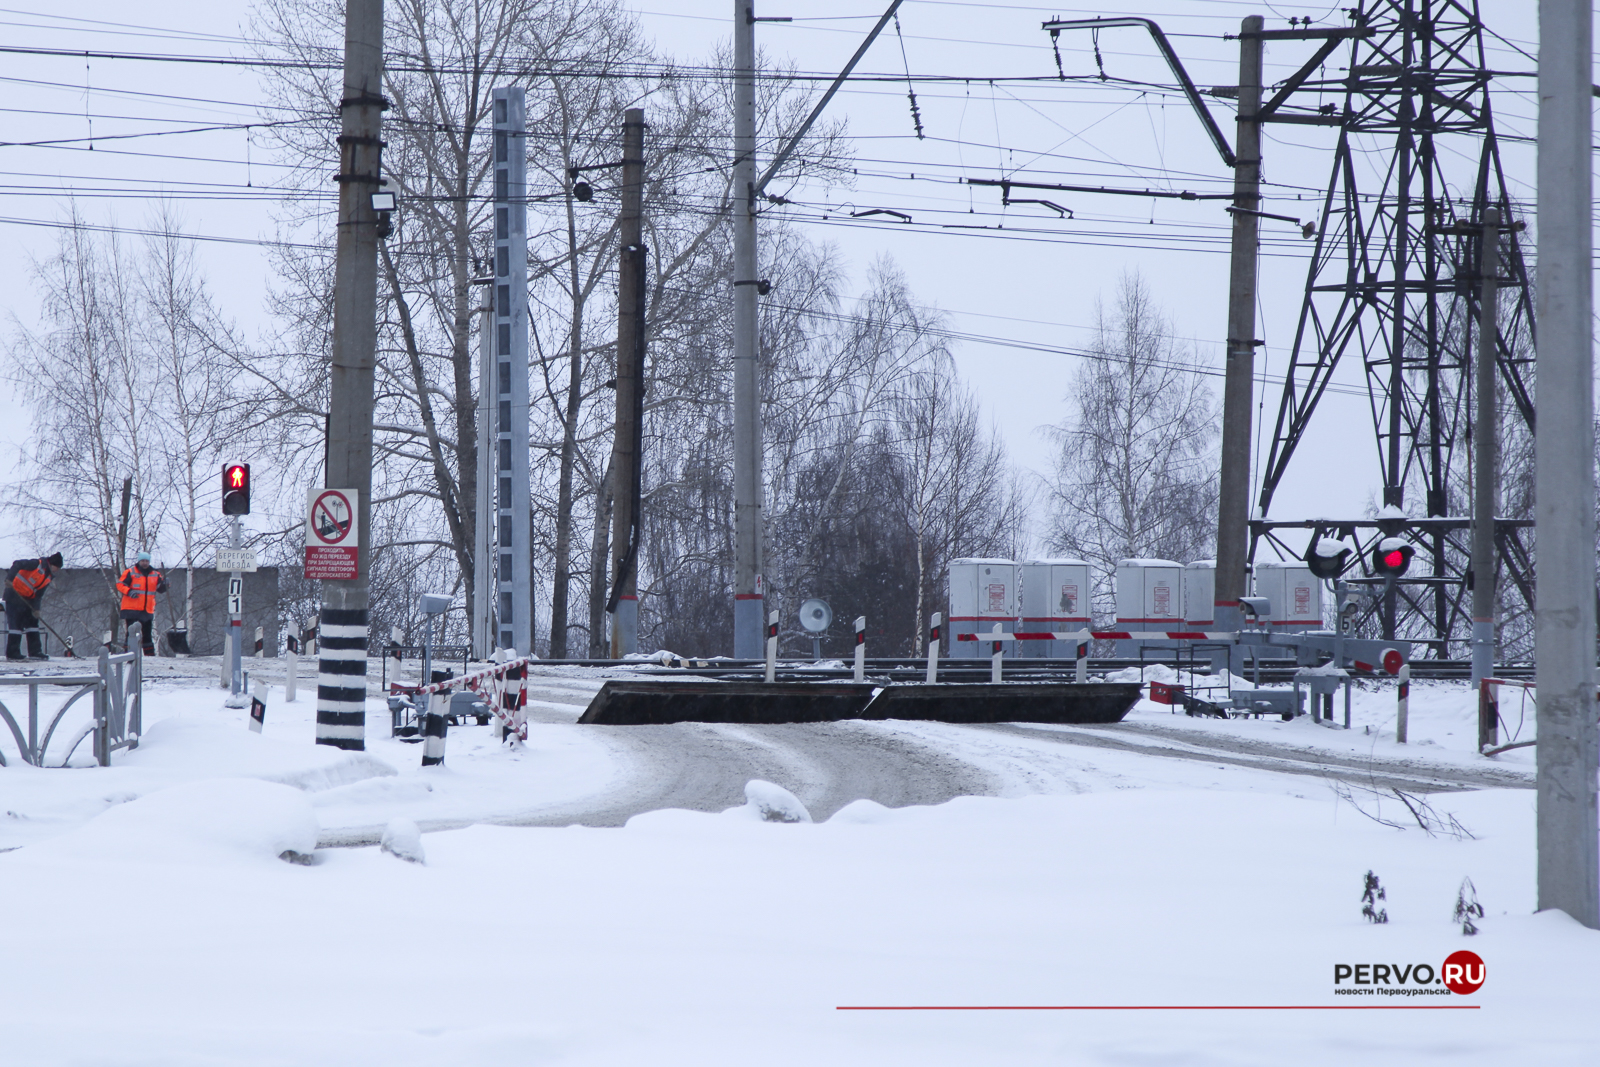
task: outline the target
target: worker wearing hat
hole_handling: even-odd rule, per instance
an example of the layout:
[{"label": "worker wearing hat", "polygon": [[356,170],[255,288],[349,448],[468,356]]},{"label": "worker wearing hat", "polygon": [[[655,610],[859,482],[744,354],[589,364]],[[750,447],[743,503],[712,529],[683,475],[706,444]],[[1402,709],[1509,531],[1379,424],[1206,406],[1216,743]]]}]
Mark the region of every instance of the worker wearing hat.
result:
[{"label": "worker wearing hat", "polygon": [[121,595],[120,616],[126,626],[126,644],[131,649],[133,642],[133,627],[136,622],[142,627],[142,648],[145,655],[153,656],[157,653],[154,646],[153,631],[156,593],[165,593],[168,587],[164,576],[152,566],[150,552],[140,551],[134,566],[127,568],[119,578],[115,586]]},{"label": "worker wearing hat", "polygon": [[[29,658],[43,660],[48,658],[43,652],[39,627],[40,607],[44,593],[63,564],[63,556],[58,552],[48,557],[15,560],[9,570],[3,596],[7,629],[6,658],[12,662]],[[22,656],[22,637],[27,633],[29,657]]]}]

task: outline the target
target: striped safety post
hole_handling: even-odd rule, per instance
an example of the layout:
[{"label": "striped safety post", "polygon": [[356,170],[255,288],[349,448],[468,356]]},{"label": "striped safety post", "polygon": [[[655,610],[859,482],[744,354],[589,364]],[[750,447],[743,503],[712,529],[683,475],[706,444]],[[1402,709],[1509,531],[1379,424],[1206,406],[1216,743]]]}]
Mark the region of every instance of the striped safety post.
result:
[{"label": "striped safety post", "polygon": [[935,612],[932,617],[929,637],[926,682],[931,685],[937,682],[937,671],[940,649],[942,613]]},{"label": "striped safety post", "polygon": [[528,697],[526,681],[529,669],[528,663],[524,661],[511,672],[515,679],[516,689],[516,702],[513,710],[512,727],[518,741],[526,741],[528,733],[526,718],[526,708]]},{"label": "striped safety post", "polygon": [[1410,667],[1410,663],[1405,663],[1399,668],[1398,675],[1396,735],[1397,743],[1407,743]]},{"label": "striped safety post", "polygon": [[494,689],[496,721],[498,736],[508,743],[527,740],[526,711],[527,688],[525,684],[527,665],[525,661],[503,670]]},{"label": "striped safety post", "polygon": [[318,628],[318,666],[316,743],[351,750],[364,751],[366,682],[368,637],[368,612],[364,609],[343,609],[323,607]]},{"label": "striped safety post", "polygon": [[264,637],[265,632],[263,626],[258,626],[255,631],[254,654],[255,658],[264,658],[264,650],[265,646]]},{"label": "striped safety post", "polygon": [[1076,636],[1076,662],[1075,681],[1079,683],[1086,683],[1087,677],[1090,643],[1089,630],[1083,629]]},{"label": "striped safety post", "polygon": [[770,611],[766,630],[765,653],[765,681],[771,683],[775,681],[775,668],[779,629],[779,611]]},{"label": "striped safety post", "polygon": [[285,703],[296,703],[297,697],[299,642],[292,629],[287,638],[285,693]]},{"label": "striped safety post", "polygon": [[865,639],[866,619],[862,615],[856,619],[854,623],[855,639],[853,680],[858,683],[865,681]]},{"label": "striped safety post", "polygon": [[1478,749],[1480,753],[1486,748],[1495,747],[1498,743],[1498,698],[1493,679],[1485,678],[1480,680],[1480,686],[1478,710]]},{"label": "striped safety post", "polygon": [[1003,653],[1002,624],[996,623],[992,629],[993,640],[991,658],[991,683],[1000,683],[1002,679],[1002,663]]},{"label": "striped safety post", "polygon": [[443,765],[445,756],[447,724],[445,713],[452,695],[446,690],[427,695],[427,710],[423,718],[422,730],[423,738],[423,751],[421,765],[425,767]]}]

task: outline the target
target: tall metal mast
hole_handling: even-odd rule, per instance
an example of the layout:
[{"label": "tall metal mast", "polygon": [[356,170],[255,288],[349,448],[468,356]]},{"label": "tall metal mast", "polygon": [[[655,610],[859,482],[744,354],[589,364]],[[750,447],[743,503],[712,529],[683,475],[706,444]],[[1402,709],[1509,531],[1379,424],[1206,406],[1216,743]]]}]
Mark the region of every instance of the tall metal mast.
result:
[{"label": "tall metal mast", "polygon": [[494,263],[493,276],[495,397],[495,485],[498,534],[498,645],[524,655],[532,651],[533,619],[529,453],[528,311],[526,197],[525,93],[520,86],[493,89]]},{"label": "tall metal mast", "polygon": [[[1341,103],[1292,108],[1284,91],[1263,107],[1262,121],[1335,126],[1339,135],[1294,345],[1263,477],[1258,512],[1266,516],[1319,402],[1345,357],[1362,359],[1370,396],[1384,505],[1411,513],[1428,571],[1420,584],[1402,585],[1381,611],[1384,631],[1430,642],[1434,656],[1445,657],[1451,640],[1466,641],[1470,620],[1465,579],[1470,521],[1451,522],[1467,513],[1466,444],[1471,416],[1473,335],[1479,298],[1477,236],[1486,208],[1497,207],[1506,222],[1515,218],[1505,185],[1488,92],[1493,76],[1484,61],[1483,28],[1474,6],[1450,0],[1384,0],[1352,16],[1371,33],[1353,41],[1348,67],[1342,77],[1303,81],[1295,91],[1339,91]],[[1517,419],[1531,430],[1535,414],[1524,371],[1532,356],[1533,316],[1523,255],[1513,231],[1503,247],[1502,313],[1495,345],[1499,377]],[[1531,577],[1515,524],[1498,523],[1495,536],[1513,589],[1529,594]],[[1252,551],[1278,524],[1253,520]],[[1363,188],[1360,179],[1376,163],[1385,177],[1376,189]],[[1457,173],[1454,162],[1464,155],[1472,162]]]}]

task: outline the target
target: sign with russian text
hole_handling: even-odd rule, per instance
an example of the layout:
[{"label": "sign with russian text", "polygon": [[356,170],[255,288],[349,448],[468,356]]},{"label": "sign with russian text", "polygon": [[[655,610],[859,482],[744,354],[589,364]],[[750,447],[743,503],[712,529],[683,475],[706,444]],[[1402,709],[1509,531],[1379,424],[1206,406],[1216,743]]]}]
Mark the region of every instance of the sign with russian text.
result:
[{"label": "sign with russian text", "polygon": [[255,572],[258,568],[255,550],[250,548],[233,549],[229,548],[218,548],[217,553],[217,562],[216,567],[217,571],[236,572]]},{"label": "sign with russian text", "polygon": [[305,560],[305,578],[322,580],[349,580],[358,577],[359,527],[358,518],[358,490],[314,488],[308,491]]}]

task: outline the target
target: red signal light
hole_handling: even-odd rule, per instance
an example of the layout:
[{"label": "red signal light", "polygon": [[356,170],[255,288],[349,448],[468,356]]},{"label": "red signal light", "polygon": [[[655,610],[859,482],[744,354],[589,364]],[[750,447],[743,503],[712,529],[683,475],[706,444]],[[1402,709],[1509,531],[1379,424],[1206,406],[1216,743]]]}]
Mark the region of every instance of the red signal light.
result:
[{"label": "red signal light", "polygon": [[1398,537],[1384,537],[1373,549],[1371,558],[1373,570],[1379,575],[1390,578],[1396,578],[1405,573],[1409,567],[1415,552],[1415,546]]},{"label": "red signal light", "polygon": [[223,515],[244,515],[250,513],[250,465],[242,463],[232,463],[223,465],[222,509]]}]

